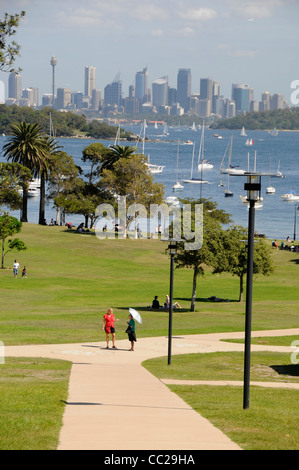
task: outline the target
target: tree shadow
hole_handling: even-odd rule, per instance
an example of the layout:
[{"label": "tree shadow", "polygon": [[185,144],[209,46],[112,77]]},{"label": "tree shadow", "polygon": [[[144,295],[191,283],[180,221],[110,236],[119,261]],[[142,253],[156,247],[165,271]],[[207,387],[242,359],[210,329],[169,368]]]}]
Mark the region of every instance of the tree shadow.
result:
[{"label": "tree shadow", "polygon": [[290,262],[292,262],[296,264],[299,264],[299,258],[295,259],[290,260]]},{"label": "tree shadow", "polygon": [[272,369],[280,375],[286,375],[295,377],[299,377],[299,364],[290,364],[288,365],[274,365],[270,366]]}]

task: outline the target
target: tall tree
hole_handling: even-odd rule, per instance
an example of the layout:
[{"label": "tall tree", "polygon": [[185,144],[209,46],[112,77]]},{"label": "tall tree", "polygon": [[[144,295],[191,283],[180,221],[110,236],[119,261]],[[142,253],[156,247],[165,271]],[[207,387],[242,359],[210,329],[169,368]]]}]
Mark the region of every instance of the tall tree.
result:
[{"label": "tall tree", "polygon": [[23,242],[17,238],[12,240],[11,238],[8,242],[8,249],[5,253],[5,241],[8,237],[20,232],[22,227],[22,222],[18,221],[15,217],[13,217],[6,213],[4,213],[0,218],[0,229],[1,251],[1,268],[4,269],[4,259],[6,254],[10,251],[16,249],[17,251],[26,250],[27,248]]},{"label": "tall tree", "polygon": [[[48,171],[48,156],[55,151],[55,143],[53,139],[47,137],[43,134],[39,125],[37,124],[29,124],[25,122],[22,122],[11,126],[11,134],[8,139],[8,141],[3,147],[4,158],[5,157],[15,163],[20,163],[31,171],[32,177],[41,177],[41,183],[43,186],[41,190],[40,215],[39,219],[40,223],[44,223],[44,215],[42,212],[44,205],[44,187],[46,175]],[[28,204],[28,187],[23,187],[23,204],[21,222],[28,222],[28,214],[27,210]]]},{"label": "tall tree", "polygon": [[22,198],[19,192],[20,189],[28,186],[28,184],[31,178],[31,174],[30,170],[22,165],[17,163],[6,163],[2,162],[0,165],[0,207],[4,206],[12,210],[22,209]]},{"label": "tall tree", "polygon": [[[244,227],[234,226],[223,232],[222,243],[223,251],[222,249],[221,254],[215,257],[214,273],[228,272],[238,277],[239,277],[239,301],[243,301],[244,277],[247,272],[247,246],[248,232]],[[271,248],[261,239],[254,242],[253,273],[256,274],[261,274],[267,276],[271,274],[274,270],[273,262],[271,256]]]},{"label": "tall tree", "polygon": [[0,20],[0,70],[6,72],[17,72],[21,69],[16,70],[13,66],[16,59],[20,52],[20,47],[14,40],[10,43],[8,42],[10,37],[16,34],[16,29],[19,25],[21,18],[25,16],[25,11],[21,11],[21,14],[10,15],[5,12],[4,19]]},{"label": "tall tree", "polygon": [[[197,279],[199,275],[203,276],[205,271],[204,272],[206,266],[213,266],[215,263],[215,258],[222,255],[220,255],[222,249],[222,224],[226,224],[230,222],[230,216],[224,211],[217,208],[217,203],[204,199],[197,200],[189,199],[184,199],[180,201],[184,204],[203,204],[203,240],[202,247],[197,250],[184,250],[184,244],[180,242],[177,255],[175,257],[176,268],[188,268],[193,269],[193,276],[191,302],[190,310],[195,311],[195,306],[197,286]],[[194,218],[192,221],[192,229],[194,232]]]},{"label": "tall tree", "polygon": [[[115,195],[125,197],[127,206],[141,204],[147,209],[153,204],[162,204],[164,193],[163,185],[155,182],[153,177],[145,164],[145,156],[132,153],[118,159],[113,165],[111,170],[105,169],[102,174],[101,185]],[[125,228],[124,233],[124,237],[126,237],[128,225],[137,218],[139,214],[137,210],[127,216],[127,220],[122,221],[121,225]],[[137,237],[137,225],[135,222],[135,237]]]}]

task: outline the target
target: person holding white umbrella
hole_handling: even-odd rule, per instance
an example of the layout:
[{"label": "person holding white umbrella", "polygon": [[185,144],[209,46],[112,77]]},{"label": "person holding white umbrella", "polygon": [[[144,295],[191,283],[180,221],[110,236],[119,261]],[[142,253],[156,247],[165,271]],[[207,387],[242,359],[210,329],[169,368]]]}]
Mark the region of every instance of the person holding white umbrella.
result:
[{"label": "person holding white umbrella", "polygon": [[131,347],[130,351],[134,351],[134,343],[138,340],[136,339],[135,324],[135,319],[140,323],[142,323],[142,319],[139,313],[135,310],[131,308],[129,308],[129,320],[128,323],[127,321],[128,327],[126,331],[128,334],[128,338],[131,343]]}]

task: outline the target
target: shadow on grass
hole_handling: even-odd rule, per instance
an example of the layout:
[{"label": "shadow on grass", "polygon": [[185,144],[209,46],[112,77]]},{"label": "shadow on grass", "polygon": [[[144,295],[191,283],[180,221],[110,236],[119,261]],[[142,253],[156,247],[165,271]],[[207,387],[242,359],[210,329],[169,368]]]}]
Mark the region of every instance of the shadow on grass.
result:
[{"label": "shadow on grass", "polygon": [[[130,308],[134,308],[136,310],[140,312],[144,312],[161,313],[168,313],[168,310],[166,310],[163,308],[158,309],[154,309],[149,306],[148,307],[140,306],[130,306]],[[188,308],[184,308],[178,309],[180,308],[175,308],[174,307],[173,312],[176,313],[182,312],[180,313],[190,312],[190,309]],[[114,307],[118,310],[127,310],[129,315],[129,307]]]},{"label": "shadow on grass", "polygon": [[299,258],[295,259],[290,260],[290,262],[292,262],[296,264],[299,264]]},{"label": "shadow on grass", "polygon": [[274,365],[270,366],[272,369],[280,375],[285,375],[289,376],[298,377],[299,375],[299,365],[297,364],[290,364],[288,365]]}]

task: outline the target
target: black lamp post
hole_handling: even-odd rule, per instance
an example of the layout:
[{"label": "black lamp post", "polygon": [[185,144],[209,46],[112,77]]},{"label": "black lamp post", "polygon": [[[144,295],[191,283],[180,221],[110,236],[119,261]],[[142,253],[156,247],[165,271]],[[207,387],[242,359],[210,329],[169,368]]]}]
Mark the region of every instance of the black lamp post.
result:
[{"label": "black lamp post", "polygon": [[249,203],[248,239],[247,271],[246,298],[246,308],[245,331],[245,346],[244,369],[244,382],[243,405],[244,410],[249,408],[250,369],[250,359],[251,337],[252,300],[253,263],[254,241],[255,206],[255,202],[260,198],[261,184],[261,176],[254,174],[247,174],[247,183],[245,183],[244,188],[247,192],[247,199]]},{"label": "black lamp post", "polygon": [[177,242],[179,242],[175,239],[167,240],[169,241],[168,250],[169,248],[170,260],[170,292],[169,296],[170,300],[169,307],[169,321],[168,342],[168,365],[172,364],[171,363],[171,357],[172,335],[172,327],[173,305],[173,285],[174,263],[174,257],[177,251]]}]

